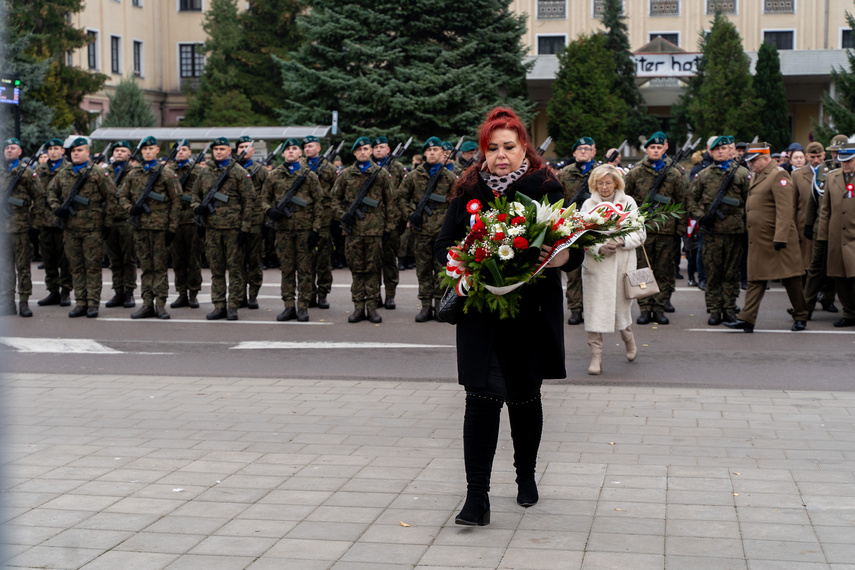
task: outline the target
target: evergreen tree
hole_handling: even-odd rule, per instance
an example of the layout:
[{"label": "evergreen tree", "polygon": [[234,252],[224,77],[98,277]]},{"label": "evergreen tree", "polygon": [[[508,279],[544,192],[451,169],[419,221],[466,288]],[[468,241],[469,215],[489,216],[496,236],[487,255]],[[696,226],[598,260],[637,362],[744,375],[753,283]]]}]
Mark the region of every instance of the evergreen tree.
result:
[{"label": "evergreen tree", "polygon": [[582,36],[569,44],[559,56],[559,68],[553,87],[553,95],[547,107],[549,133],[554,138],[557,155],[569,156],[573,142],[584,135],[592,137],[601,151],[618,145],[623,137],[622,130],[627,105],[614,89],[615,57],[606,47],[607,39],[602,33],[589,36]]},{"label": "evergreen tree", "polygon": [[288,61],[281,61],[286,99],[280,107],[280,119],[283,124],[329,124],[332,110],[339,110],[339,126],[345,136],[357,133],[370,136],[381,133],[398,140],[410,134],[420,141],[434,135],[449,139],[455,134],[473,135],[489,109],[500,104],[510,106],[526,121],[533,116],[534,106],[527,95],[522,37],[526,30],[524,16],[516,16],[509,10],[510,0],[475,0],[465,3],[465,10],[474,17],[462,17],[460,3],[453,0],[435,0],[429,3],[388,0],[360,0],[344,3],[337,0],[313,0],[310,12],[297,18],[305,41]]},{"label": "evergreen tree", "polygon": [[616,67],[616,73],[614,81],[614,88],[626,104],[627,112],[622,130],[629,144],[637,148],[639,144],[639,136],[649,137],[658,127],[658,119],[648,114],[636,81],[635,64],[632,58],[627,26],[625,22],[626,18],[623,12],[623,0],[605,0],[603,10],[602,23],[606,30],[606,47],[614,56]]},{"label": "evergreen tree", "polygon": [[102,124],[103,127],[156,127],[156,118],[151,108],[150,103],[146,100],[142,90],[131,76],[122,79],[116,88],[114,93],[109,96],[109,110]]},{"label": "evergreen tree", "polygon": [[757,97],[761,99],[759,136],[761,140],[768,142],[774,150],[784,150],[791,142],[791,132],[785,87],[780,69],[780,62],[777,47],[764,41],[759,50],[755,73],[754,84]]},{"label": "evergreen tree", "polygon": [[[815,138],[825,145],[829,144],[834,135],[840,133],[850,135],[855,132],[855,53],[851,50],[847,50],[847,57],[849,64],[849,70],[841,68],[831,70],[831,81],[836,90],[836,99],[827,90],[822,97],[822,107],[824,115],[824,122],[813,121]],[[847,10],[845,14],[847,23],[851,29],[855,29],[855,17]]]},{"label": "evergreen tree", "polygon": [[697,130],[697,126],[689,109],[691,102],[700,96],[700,88],[705,79],[706,58],[704,54],[706,42],[705,33],[699,32],[698,49],[701,54],[698,61],[697,74],[688,79],[688,84],[676,103],[672,107],[672,117],[670,123],[668,135],[669,140],[674,142],[687,140],[689,135]]}]

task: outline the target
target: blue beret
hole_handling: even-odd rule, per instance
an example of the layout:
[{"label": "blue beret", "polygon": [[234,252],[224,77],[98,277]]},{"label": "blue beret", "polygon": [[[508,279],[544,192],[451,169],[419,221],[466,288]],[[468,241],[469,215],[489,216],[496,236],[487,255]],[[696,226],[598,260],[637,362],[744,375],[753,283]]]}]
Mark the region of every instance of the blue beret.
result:
[{"label": "blue beret", "polygon": [[355,152],[357,148],[367,145],[371,144],[370,138],[363,136],[357,139],[354,143],[351,150]]},{"label": "blue beret", "polygon": [[426,140],[422,147],[423,153],[427,148],[434,147],[442,147],[442,141],[438,137],[432,136]]},{"label": "blue beret", "polygon": [[655,144],[662,145],[667,141],[667,136],[661,131],[657,131],[647,140],[643,146],[646,148],[651,144]]},{"label": "blue beret", "polygon": [[593,138],[585,136],[580,138],[574,142],[571,149],[571,153],[575,151],[578,146],[583,145],[588,145],[593,146],[595,143]]}]

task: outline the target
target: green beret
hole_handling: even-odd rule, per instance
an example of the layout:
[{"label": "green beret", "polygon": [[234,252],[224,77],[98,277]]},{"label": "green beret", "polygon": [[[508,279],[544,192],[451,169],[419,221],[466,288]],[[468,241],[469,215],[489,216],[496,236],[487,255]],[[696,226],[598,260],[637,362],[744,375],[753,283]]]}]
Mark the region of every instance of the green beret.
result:
[{"label": "green beret", "polygon": [[426,140],[422,147],[423,153],[427,148],[432,147],[442,147],[442,141],[438,137],[432,136]]},{"label": "green beret", "polygon": [[58,138],[50,138],[45,144],[45,148],[49,148],[54,146],[58,146],[62,147],[63,145],[63,140]]},{"label": "green beret", "polygon": [[727,136],[718,136],[710,145],[710,151],[720,146],[730,144]]},{"label": "green beret", "polygon": [[443,151],[450,151],[454,150],[454,147],[450,142],[444,141],[441,142],[441,147]]},{"label": "green beret", "polygon": [[244,135],[240,137],[236,140],[235,147],[236,149],[240,144],[253,142],[252,138],[246,135]]},{"label": "green beret", "polygon": [[311,135],[310,135],[303,138],[302,143],[304,145],[315,142],[320,144],[320,141],[318,137]]},{"label": "green beret", "polygon": [[125,148],[130,149],[131,147],[129,142],[125,140],[119,140],[113,144],[113,149],[120,148]]},{"label": "green beret", "polygon": [[357,139],[354,143],[351,150],[355,152],[357,148],[367,145],[371,144],[370,138],[363,136]]},{"label": "green beret", "polygon": [[373,147],[377,146],[381,144],[389,144],[388,138],[384,136],[378,136],[372,141],[371,146]]},{"label": "green beret", "polygon": [[4,141],[3,145],[4,149],[9,146],[12,145],[22,146],[20,140],[14,137],[12,137],[5,140]]},{"label": "green beret", "polygon": [[146,136],[141,142],[139,146],[140,149],[150,146],[158,146],[158,143],[156,138],[152,136]]},{"label": "green beret", "polygon": [[293,146],[301,147],[299,140],[295,138],[288,138],[284,143],[284,147],[282,148],[287,148]]},{"label": "green beret", "polygon": [[724,137],[727,139],[727,144],[735,144],[735,138],[732,136],[728,136]]},{"label": "green beret", "polygon": [[212,147],[221,146],[230,146],[230,144],[227,138],[223,137],[218,137],[213,140],[211,145]]},{"label": "green beret", "polygon": [[643,146],[646,149],[648,145],[653,144],[664,145],[667,140],[667,136],[661,131],[657,131],[647,140]]},{"label": "green beret", "polygon": [[179,148],[185,146],[190,147],[191,145],[189,140],[185,139],[180,139],[174,142],[173,148]]},{"label": "green beret", "polygon": [[575,141],[571,149],[571,153],[575,151],[578,146],[583,145],[588,145],[593,146],[595,143],[592,137],[582,137]]},{"label": "green beret", "polygon": [[77,137],[72,141],[68,147],[69,150],[72,150],[77,147],[84,146],[89,146],[89,141],[84,137]]},{"label": "green beret", "polygon": [[467,141],[462,144],[460,151],[463,152],[469,152],[477,150],[477,145],[475,142],[471,141]]}]

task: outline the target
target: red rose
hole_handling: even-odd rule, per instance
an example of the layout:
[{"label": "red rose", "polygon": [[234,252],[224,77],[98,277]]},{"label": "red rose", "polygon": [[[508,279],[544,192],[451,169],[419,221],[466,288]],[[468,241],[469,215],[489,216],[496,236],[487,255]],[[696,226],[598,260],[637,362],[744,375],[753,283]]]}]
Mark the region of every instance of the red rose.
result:
[{"label": "red rose", "polygon": [[507,214],[499,214],[497,217],[497,221],[503,223],[507,221]]},{"label": "red rose", "polygon": [[504,233],[500,231],[501,232],[497,232],[493,238],[494,241],[501,241],[505,239],[505,235]]},{"label": "red rose", "polygon": [[474,232],[480,231],[486,229],[486,225],[485,224],[482,220],[478,219],[474,225],[472,227],[472,231],[476,231]]},{"label": "red rose", "polygon": [[527,249],[529,246],[529,242],[523,237],[519,236],[513,239],[513,245],[516,249],[521,250]]},{"label": "red rose", "polygon": [[475,250],[475,261],[480,263],[481,262],[485,260],[488,256],[488,252],[485,248],[481,247],[480,247]]},{"label": "red rose", "polygon": [[525,223],[525,218],[521,216],[517,216],[512,219],[512,225],[521,225]]}]

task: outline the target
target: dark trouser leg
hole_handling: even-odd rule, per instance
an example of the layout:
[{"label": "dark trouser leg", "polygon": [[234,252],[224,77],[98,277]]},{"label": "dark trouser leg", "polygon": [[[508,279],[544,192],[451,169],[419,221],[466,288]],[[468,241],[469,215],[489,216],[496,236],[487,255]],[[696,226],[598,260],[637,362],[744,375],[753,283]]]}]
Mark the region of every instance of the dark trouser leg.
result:
[{"label": "dark trouser leg", "polygon": [[567,273],[567,288],[566,292],[567,306],[568,310],[573,311],[582,311],[582,290],[581,267]]},{"label": "dark trouser leg", "polygon": [[838,297],[843,307],[843,316],[847,319],[855,319],[855,278],[843,278],[835,277],[834,280]]},{"label": "dark trouser leg", "polygon": [[399,281],[399,271],[397,261],[397,254],[400,244],[400,234],[396,228],[391,233],[390,237],[382,247],[382,275],[386,297],[395,297],[397,288]]},{"label": "dark trouser leg", "polygon": [[276,231],[276,242],[275,246],[280,264],[281,283],[280,287],[281,297],[286,308],[291,308],[295,307],[295,278],[297,258],[296,255],[296,243],[297,237],[295,232],[280,231]]},{"label": "dark trouser leg", "polygon": [[760,281],[749,281],[746,289],[744,306],[739,315],[740,319],[751,324],[755,324],[759,310],[759,307],[765,294],[767,281],[764,280]]},{"label": "dark trouser leg", "polygon": [[490,523],[490,510],[489,495],[492,467],[498,439],[502,400],[490,396],[467,393],[463,429],[463,447],[467,486],[466,502],[455,520],[458,524],[477,525],[485,525]]},{"label": "dark trouser leg", "polygon": [[788,297],[793,307],[793,312],[792,316],[794,321],[807,321],[809,314],[809,309],[804,297],[801,275],[787,278],[782,279],[782,284],[787,292]]},{"label": "dark trouser leg", "polygon": [[[645,249],[649,258],[654,277],[661,291],[656,295],[639,300],[639,308],[643,311],[660,311],[664,310],[665,305],[670,299],[675,289],[675,274],[673,260],[679,250],[675,251],[675,244],[673,236],[667,235],[649,234],[645,244]],[[643,249],[637,247],[637,268],[647,267],[647,262]]]},{"label": "dark trouser leg", "polygon": [[832,280],[828,279],[826,273],[827,247],[827,242],[821,242],[817,240],[813,240],[813,244],[811,262],[806,275],[804,286],[804,295],[805,301],[809,309],[814,309],[819,292],[823,290],[823,295],[824,301],[833,301],[834,296],[826,297],[826,292],[828,289],[827,282]]},{"label": "dark trouser leg", "polygon": [[319,241],[312,256],[313,269],[312,290],[310,294],[310,299],[316,296],[327,296],[330,294],[333,281],[332,274],[332,240],[329,226],[321,228]]},{"label": "dark trouser leg", "polygon": [[244,278],[249,296],[257,296],[263,281],[263,269],[262,260],[264,249],[263,239],[260,228],[253,228],[247,239],[244,250],[245,262],[245,267]]}]

